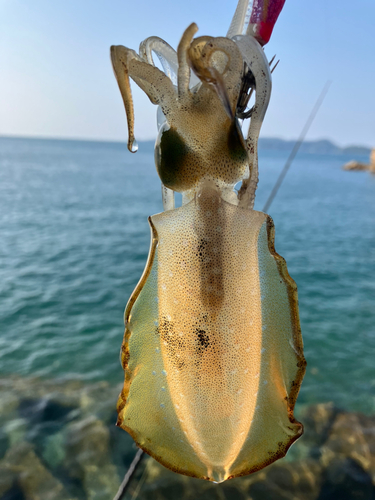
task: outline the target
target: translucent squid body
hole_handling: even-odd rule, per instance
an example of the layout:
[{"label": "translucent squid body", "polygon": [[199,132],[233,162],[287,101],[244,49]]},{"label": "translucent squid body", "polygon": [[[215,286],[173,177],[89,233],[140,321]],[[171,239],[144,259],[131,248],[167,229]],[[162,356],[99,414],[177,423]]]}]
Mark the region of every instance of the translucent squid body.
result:
[{"label": "translucent squid body", "polygon": [[[164,212],[150,217],[151,246],[145,270],[126,307],[122,362],[125,372],[125,384],[118,403],[118,425],[130,433],[139,447],[167,467],[176,472],[217,482],[256,471],[285,455],[289,447],[303,432],[302,425],[293,417],[293,410],[305,369],[299,320],[296,284],[288,274],[285,261],[274,250],[274,224],[269,216],[253,209],[258,178],[257,141],[271,93],[271,72],[261,44],[267,42],[284,1],[258,1],[254,7],[240,0],[227,37],[194,37],[198,27],[193,23],[185,30],[176,52],[162,39],[153,36],[141,43],[139,54],[122,46],[111,47],[112,63],[125,106],[129,132],[128,149],[135,151],[133,106],[129,81],[129,75],[158,107],[159,132],[155,149],[155,164],[161,180]],[[239,120],[251,118],[247,137],[243,136]],[[174,208],[174,191],[182,193],[182,206]],[[159,58],[164,71],[154,66],[153,53]],[[249,96],[255,91],[255,104],[248,111]],[[234,187],[240,180],[242,184],[237,194]]]}]

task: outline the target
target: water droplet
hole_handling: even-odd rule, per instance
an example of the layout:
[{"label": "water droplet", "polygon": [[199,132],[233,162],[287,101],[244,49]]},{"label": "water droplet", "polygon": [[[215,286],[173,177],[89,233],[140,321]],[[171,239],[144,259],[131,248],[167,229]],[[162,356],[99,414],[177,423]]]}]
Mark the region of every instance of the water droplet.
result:
[{"label": "water droplet", "polygon": [[162,370],[161,374],[162,372],[162,375],[166,376],[167,374],[168,373],[164,370]]},{"label": "water droplet", "polygon": [[156,371],[153,371],[152,374],[155,375],[156,375]]},{"label": "water droplet", "polygon": [[134,153],[138,151],[138,144],[136,140],[134,138],[133,141],[131,145],[131,152]]},{"label": "water droplet", "polygon": [[156,353],[160,353],[160,348],[156,348],[155,351]]},{"label": "water droplet", "polygon": [[166,391],[166,388],[164,386],[160,389],[163,391]]},{"label": "water droplet", "polygon": [[161,403],[160,406],[161,408],[165,408],[165,404],[163,403]]}]

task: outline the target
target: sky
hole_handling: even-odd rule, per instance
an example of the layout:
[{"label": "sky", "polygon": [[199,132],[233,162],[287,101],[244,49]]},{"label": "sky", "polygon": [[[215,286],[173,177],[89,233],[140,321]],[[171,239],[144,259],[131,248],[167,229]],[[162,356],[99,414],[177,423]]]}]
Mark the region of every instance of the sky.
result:
[{"label": "sky", "polygon": [[[160,36],[175,48],[185,28],[193,21],[200,27],[197,35],[225,36],[237,4],[236,0],[191,0],[187,2],[164,0],[109,0],[105,2],[94,0],[0,0],[0,135],[11,135],[119,141],[128,139],[125,112],[109,59],[109,45],[123,45],[137,50],[141,41],[152,35]],[[373,27],[375,0],[287,0],[265,51],[269,60],[275,53],[281,61],[273,75],[273,89],[271,99],[260,137],[297,138],[325,83],[329,80],[333,83],[307,136],[309,140],[326,138],[341,146],[354,144],[375,147],[375,31]],[[156,109],[133,82],[132,86],[135,105],[135,133],[137,140],[155,139],[156,133]]]}]

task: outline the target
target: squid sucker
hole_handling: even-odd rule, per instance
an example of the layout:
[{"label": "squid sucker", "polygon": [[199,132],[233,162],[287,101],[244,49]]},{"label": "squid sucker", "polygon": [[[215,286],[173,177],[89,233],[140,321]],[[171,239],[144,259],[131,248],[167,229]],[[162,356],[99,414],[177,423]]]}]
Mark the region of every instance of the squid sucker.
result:
[{"label": "squid sucker", "polygon": [[[163,212],[149,217],[151,245],[145,270],[128,303],[125,312],[125,332],[121,355],[126,380],[118,402],[118,424],[133,437],[138,446],[162,464],[175,472],[217,482],[255,472],[285,455],[289,447],[303,432],[302,424],[294,418],[293,411],[305,370],[296,285],[288,273],[285,261],[274,250],[274,223],[268,215],[253,209],[258,177],[257,141],[271,94],[271,70],[262,47],[268,40],[285,0],[240,0],[226,37],[195,36],[198,29],[194,22],[186,29],[176,51],[159,37],[150,37],[140,44],[139,54],[122,46],[111,46],[112,64],[125,106],[129,130],[128,149],[134,153],[137,148],[134,136],[134,113],[129,77],[158,105],[158,136],[155,148],[155,163],[162,185]],[[182,193],[182,206],[175,207],[174,192]],[[248,133],[243,135],[243,120],[250,120]],[[153,64],[155,55],[159,58],[163,71]]]}]

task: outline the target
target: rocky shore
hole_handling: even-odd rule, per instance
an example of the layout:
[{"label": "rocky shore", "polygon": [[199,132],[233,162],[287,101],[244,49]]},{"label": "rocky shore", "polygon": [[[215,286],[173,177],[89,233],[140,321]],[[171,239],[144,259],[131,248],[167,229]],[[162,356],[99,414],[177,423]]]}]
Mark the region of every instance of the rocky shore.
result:
[{"label": "rocky shore", "polygon": [[[114,424],[116,417],[115,404],[120,387],[112,387],[106,382],[88,385],[77,381],[50,381],[11,376],[0,378],[0,500],[112,500],[136,451],[131,438]],[[305,426],[305,434],[290,450],[287,457],[251,476],[228,481],[219,485],[174,474],[161,466],[151,458],[144,460],[134,476],[127,499],[137,492],[137,499],[174,500],[330,500],[375,500],[375,417],[341,410],[329,403],[304,407],[299,416]]]},{"label": "rocky shore", "polygon": [[368,171],[373,174],[375,174],[375,150],[374,148],[371,152],[370,157],[370,163],[366,163],[360,162],[354,160],[350,161],[344,165],[343,166],[342,168],[347,171]]}]

